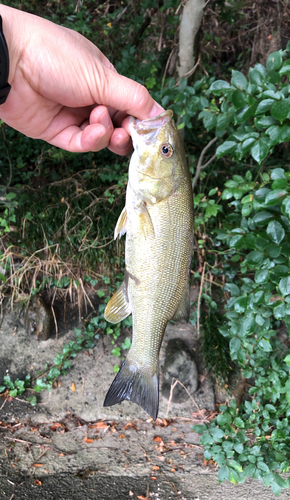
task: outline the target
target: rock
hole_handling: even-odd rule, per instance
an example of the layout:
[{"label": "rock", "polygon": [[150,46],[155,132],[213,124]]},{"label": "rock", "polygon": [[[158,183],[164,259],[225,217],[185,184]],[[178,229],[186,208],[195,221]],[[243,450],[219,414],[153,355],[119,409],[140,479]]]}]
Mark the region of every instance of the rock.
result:
[{"label": "rock", "polygon": [[[198,372],[196,364],[190,351],[185,342],[179,338],[175,338],[168,341],[165,354],[165,362],[162,370],[163,374],[162,391],[163,396],[169,399],[172,382],[172,378],[179,380],[186,388],[191,395],[197,390],[198,384]],[[172,403],[180,403],[185,401],[190,398],[186,390],[181,385],[177,383],[173,391]]]},{"label": "rock", "polygon": [[25,328],[27,333],[35,336],[35,340],[40,340],[38,341],[46,340],[50,338],[53,332],[54,326],[54,319],[51,307],[47,305],[43,298],[39,295],[35,295],[32,299],[30,305],[26,309],[23,316],[20,320]]}]

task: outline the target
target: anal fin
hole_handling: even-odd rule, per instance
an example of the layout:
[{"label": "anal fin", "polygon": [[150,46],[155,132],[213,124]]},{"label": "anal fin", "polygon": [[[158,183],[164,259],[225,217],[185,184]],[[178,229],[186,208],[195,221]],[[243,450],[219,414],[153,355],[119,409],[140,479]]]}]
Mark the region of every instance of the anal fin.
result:
[{"label": "anal fin", "polygon": [[126,286],[124,282],[122,284],[112,297],[106,307],[104,314],[105,319],[109,322],[115,324],[121,321],[131,314],[132,310],[130,304],[128,300]]},{"label": "anal fin", "polygon": [[190,314],[190,307],[189,286],[189,282],[190,281],[186,280],[181,299],[175,312],[171,320],[177,322],[184,322],[188,323]]}]

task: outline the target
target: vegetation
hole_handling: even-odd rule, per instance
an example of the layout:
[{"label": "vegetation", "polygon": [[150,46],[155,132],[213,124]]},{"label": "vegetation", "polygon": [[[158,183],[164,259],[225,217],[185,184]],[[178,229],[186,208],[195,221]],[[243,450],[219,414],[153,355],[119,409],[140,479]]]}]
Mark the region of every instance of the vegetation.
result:
[{"label": "vegetation", "polygon": [[[290,468],[289,444],[290,434],[289,333],[290,319],[290,178],[288,155],[288,142],[290,138],[290,74],[289,13],[282,3],[268,5],[218,0],[206,5],[201,28],[199,65],[188,80],[175,77],[180,6],[176,0],[105,3],[96,7],[95,2],[33,2],[25,0],[20,7],[81,32],[99,46],[121,73],[143,83],[164,107],[173,109],[180,130],[184,130],[186,151],[195,188],[196,246],[192,269],[195,280],[200,280],[202,311],[197,310],[193,319],[198,329],[203,326],[203,350],[211,373],[222,383],[228,382],[229,367],[239,373],[239,381],[250,386],[248,393],[219,408],[219,414],[209,425],[195,426],[195,430],[202,433],[206,460],[213,459],[219,466],[218,479],[239,483],[249,476],[261,480],[277,494],[290,483],[280,475]],[[127,175],[128,159],[118,158],[106,151],[81,155],[66,153],[43,143],[25,138],[2,123],[0,190],[0,274],[2,295],[26,296],[48,286],[67,289],[98,285],[104,275],[113,283],[111,290],[121,282],[125,248],[112,242],[113,229],[124,202]],[[76,331],[76,340],[67,345],[44,375],[40,373],[33,391],[51,387],[55,379],[68,369],[70,361],[82,347],[91,348],[101,332],[118,337],[122,325],[111,326],[103,320],[103,303],[96,317],[87,322],[84,332]],[[0,391],[7,391],[13,397],[22,394],[31,383],[29,379],[12,381],[6,377]],[[118,345],[112,349],[118,357],[123,353]],[[128,338],[121,347],[125,350],[131,344]]]}]

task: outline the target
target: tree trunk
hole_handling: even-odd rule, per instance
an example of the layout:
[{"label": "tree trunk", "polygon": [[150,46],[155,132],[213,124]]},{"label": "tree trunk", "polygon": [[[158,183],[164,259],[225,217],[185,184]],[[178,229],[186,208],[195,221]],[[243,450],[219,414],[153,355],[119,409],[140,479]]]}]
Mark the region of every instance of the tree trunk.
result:
[{"label": "tree trunk", "polygon": [[180,24],[179,45],[179,65],[177,69],[179,78],[185,77],[194,67],[196,63],[198,55],[198,34],[203,14],[203,10],[205,6],[205,0],[188,0],[184,7]]}]

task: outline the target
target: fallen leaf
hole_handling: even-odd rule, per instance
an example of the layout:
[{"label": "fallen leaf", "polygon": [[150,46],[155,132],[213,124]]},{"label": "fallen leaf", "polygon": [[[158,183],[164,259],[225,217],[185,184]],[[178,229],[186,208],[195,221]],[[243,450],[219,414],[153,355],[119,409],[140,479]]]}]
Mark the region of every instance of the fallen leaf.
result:
[{"label": "fallen leaf", "polygon": [[35,479],[34,483],[36,484],[34,485],[41,486],[42,484],[42,482],[40,480],[36,479]]},{"label": "fallen leaf", "polygon": [[92,428],[105,429],[109,426],[108,425],[107,423],[103,421],[100,421],[93,424],[91,424],[87,427]]},{"label": "fallen leaf", "polygon": [[72,382],[71,387],[71,391],[74,392],[76,391],[76,386],[74,382]]},{"label": "fallen leaf", "polygon": [[83,442],[86,443],[91,443],[95,440],[89,438],[86,436]]},{"label": "fallen leaf", "polygon": [[175,473],[175,469],[173,468],[172,468],[169,470],[173,473]]},{"label": "fallen leaf", "polygon": [[35,463],[31,465],[34,467],[41,467],[45,465],[41,463],[40,463]]},{"label": "fallen leaf", "polygon": [[154,470],[160,470],[160,467],[159,466],[153,465],[152,468]]},{"label": "fallen leaf", "polygon": [[203,461],[203,465],[206,466],[207,465],[207,461],[205,458]]},{"label": "fallen leaf", "polygon": [[133,496],[134,494],[130,489],[129,494],[129,496]]},{"label": "fallen leaf", "polygon": [[51,428],[52,431],[56,431],[56,429],[64,427],[63,426],[63,424],[57,422],[53,424]]},{"label": "fallen leaf", "polygon": [[170,441],[168,444],[172,446],[176,446],[176,442],[174,441]]},{"label": "fallen leaf", "polygon": [[135,426],[132,422],[128,422],[124,427],[124,430],[129,430],[127,429],[132,428],[137,431],[137,429],[136,424]]},{"label": "fallen leaf", "polygon": [[147,495],[146,497],[141,495],[142,496],[138,496],[136,497],[140,500],[151,500],[149,499],[148,499]]},{"label": "fallen leaf", "polygon": [[151,476],[150,479],[152,480],[156,480],[158,479],[154,476]]},{"label": "fallen leaf", "polygon": [[124,434],[120,434],[119,437],[121,439],[126,438],[126,435]]},{"label": "fallen leaf", "polygon": [[159,436],[154,436],[153,440],[156,442],[162,442],[162,438]]}]

